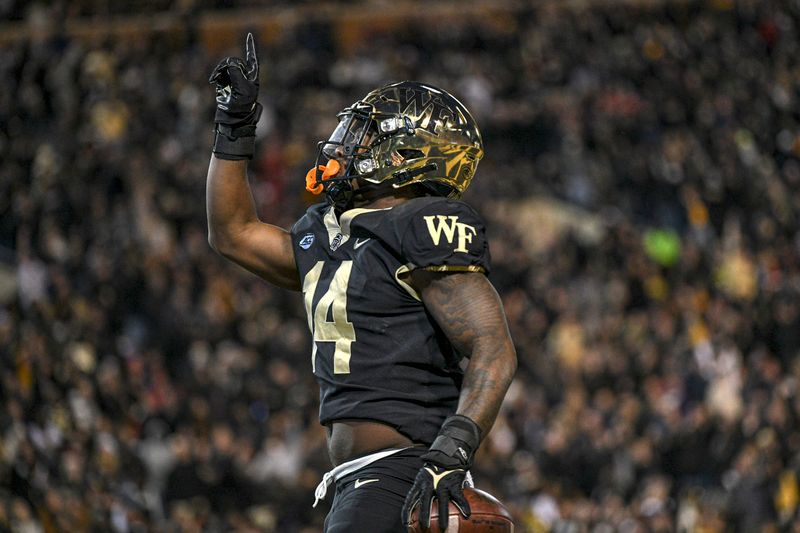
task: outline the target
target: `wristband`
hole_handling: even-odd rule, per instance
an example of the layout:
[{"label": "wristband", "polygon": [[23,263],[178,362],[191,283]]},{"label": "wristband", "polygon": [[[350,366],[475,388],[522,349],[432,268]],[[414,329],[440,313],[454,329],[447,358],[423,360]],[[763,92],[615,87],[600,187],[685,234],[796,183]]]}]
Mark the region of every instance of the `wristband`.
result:
[{"label": "wristband", "polygon": [[478,425],[468,417],[461,415],[454,415],[447,418],[443,424],[439,433],[429,449],[429,452],[422,457],[447,468],[460,467],[470,468],[476,451],[479,446],[481,437],[481,431]]},{"label": "wristband", "polygon": [[234,129],[229,126],[221,124],[217,124],[215,130],[215,138],[212,151],[219,159],[236,160],[252,159],[255,151],[255,125],[242,126]]}]

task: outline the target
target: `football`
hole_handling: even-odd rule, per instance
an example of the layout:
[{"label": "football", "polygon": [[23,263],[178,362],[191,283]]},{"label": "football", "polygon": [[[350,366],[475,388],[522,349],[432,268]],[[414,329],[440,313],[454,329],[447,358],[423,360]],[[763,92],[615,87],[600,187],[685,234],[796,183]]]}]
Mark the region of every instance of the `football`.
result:
[{"label": "football", "polygon": [[[464,488],[464,494],[470,506],[471,514],[469,518],[464,518],[452,502],[448,506],[449,515],[447,533],[513,533],[514,527],[511,515],[504,505],[493,496],[486,492],[475,488]],[[419,513],[419,507],[414,509],[411,516],[411,524],[408,528],[408,533],[441,533],[438,524],[438,505],[434,499],[431,513],[430,528],[423,528],[419,523],[418,517]]]}]

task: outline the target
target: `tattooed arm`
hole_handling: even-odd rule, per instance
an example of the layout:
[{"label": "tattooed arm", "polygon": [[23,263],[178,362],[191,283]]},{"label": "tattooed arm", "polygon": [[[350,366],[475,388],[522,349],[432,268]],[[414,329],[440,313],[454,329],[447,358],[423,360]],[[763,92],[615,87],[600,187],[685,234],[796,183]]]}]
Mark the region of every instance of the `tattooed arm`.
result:
[{"label": "tattooed arm", "polygon": [[452,501],[466,518],[472,513],[463,491],[467,474],[481,439],[491,429],[516,368],[516,354],[507,326],[501,302],[494,288],[483,274],[474,272],[462,273],[438,273],[416,270],[411,273],[411,284],[420,292],[426,308],[460,354],[469,357],[456,414],[446,419],[427,453],[421,456],[424,463],[407,495],[401,514],[406,524],[410,524],[412,511],[418,505],[420,509],[419,520],[426,528],[429,523],[432,502],[438,499],[440,531],[446,528],[448,503]]},{"label": "tattooed arm", "polygon": [[477,423],[484,437],[491,429],[503,399],[515,372],[517,365],[515,349],[509,333],[501,301],[494,288],[483,274],[474,272],[458,273],[438,273],[415,269],[411,275],[411,282],[421,294],[425,306],[458,352],[469,358],[458,406],[457,414],[465,416]]}]

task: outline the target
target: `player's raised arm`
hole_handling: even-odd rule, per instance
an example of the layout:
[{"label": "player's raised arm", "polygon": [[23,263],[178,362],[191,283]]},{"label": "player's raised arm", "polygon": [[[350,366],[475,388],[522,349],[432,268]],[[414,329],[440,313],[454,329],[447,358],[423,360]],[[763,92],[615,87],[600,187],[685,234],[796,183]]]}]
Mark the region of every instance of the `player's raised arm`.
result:
[{"label": "player's raised arm", "polygon": [[457,413],[446,420],[429,451],[423,458],[426,462],[408,496],[404,512],[409,516],[415,502],[420,499],[420,520],[424,525],[428,521],[431,499],[435,497],[439,505],[440,528],[444,527],[443,517],[447,517],[447,503],[452,500],[467,517],[471,513],[462,492],[465,476],[470,467],[482,437],[489,433],[517,367],[516,353],[499,296],[484,274],[479,272],[443,273],[415,270],[412,275],[413,284],[421,294],[423,303],[456,350],[469,359],[460,395]]},{"label": "player's raised arm", "polygon": [[209,82],[216,85],[215,141],[207,178],[207,209],[210,245],[222,255],[277,286],[298,291],[300,287],[289,232],[279,227],[261,222],[258,218],[247,178],[247,162],[254,154],[256,125],[261,115],[262,107],[257,101],[258,91],[258,63],[252,34],[247,35],[245,60],[229,57],[221,61],[212,73]]}]

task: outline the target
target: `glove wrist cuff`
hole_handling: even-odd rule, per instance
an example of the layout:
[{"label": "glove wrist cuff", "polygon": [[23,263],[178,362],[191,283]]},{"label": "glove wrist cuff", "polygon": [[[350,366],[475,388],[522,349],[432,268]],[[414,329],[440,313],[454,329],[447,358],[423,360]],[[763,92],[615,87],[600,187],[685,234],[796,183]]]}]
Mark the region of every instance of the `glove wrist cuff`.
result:
[{"label": "glove wrist cuff", "polygon": [[482,432],[479,426],[473,420],[466,416],[456,414],[447,418],[440,429],[440,435],[448,435],[452,437],[463,441],[477,448],[480,443],[482,436]]},{"label": "glove wrist cuff", "polygon": [[422,458],[434,461],[448,468],[461,467],[468,469],[472,462],[481,439],[481,431],[478,425],[466,416],[454,415],[445,420],[438,435],[431,446],[429,452]]},{"label": "glove wrist cuff", "polygon": [[215,138],[212,151],[218,158],[230,160],[237,160],[252,159],[255,151],[255,126],[244,126],[237,128],[232,128],[229,126],[218,124],[215,130]]}]

